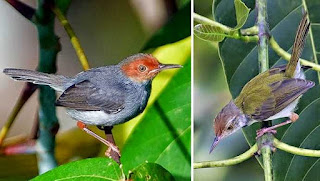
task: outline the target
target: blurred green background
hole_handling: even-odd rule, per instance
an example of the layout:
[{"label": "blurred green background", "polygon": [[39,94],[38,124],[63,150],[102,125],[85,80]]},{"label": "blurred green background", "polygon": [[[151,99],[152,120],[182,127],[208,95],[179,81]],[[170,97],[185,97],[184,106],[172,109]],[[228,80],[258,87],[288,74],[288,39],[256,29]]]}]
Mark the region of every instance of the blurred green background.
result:
[{"label": "blurred green background", "polygon": [[[227,159],[238,155],[246,151],[249,147],[241,131],[239,131],[223,140],[219,144],[211,154],[209,154],[209,149],[214,138],[213,124],[213,120],[216,115],[221,109],[225,105],[229,102],[231,98],[219,56],[217,46],[217,44],[204,41],[194,36],[194,81],[193,94],[194,130],[194,137],[193,141],[194,149],[194,162]],[[194,171],[194,180],[199,180],[204,181],[208,180],[217,181],[233,181],[237,180],[254,181],[263,180],[263,171],[261,167],[254,157],[247,161],[231,167],[196,169]],[[212,14],[212,0],[194,0],[194,11],[203,16],[213,19]]]}]

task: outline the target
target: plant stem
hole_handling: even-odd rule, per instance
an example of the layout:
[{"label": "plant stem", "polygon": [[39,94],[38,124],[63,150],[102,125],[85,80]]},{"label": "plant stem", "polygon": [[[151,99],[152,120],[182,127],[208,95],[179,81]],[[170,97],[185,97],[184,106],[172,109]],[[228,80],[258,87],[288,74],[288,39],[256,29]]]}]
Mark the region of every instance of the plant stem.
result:
[{"label": "plant stem", "polygon": [[295,147],[284,143],[275,138],[273,141],[275,147],[284,151],[297,155],[311,157],[320,157],[320,150],[316,150],[306,149]]},{"label": "plant stem", "polygon": [[[57,166],[54,152],[55,144],[55,136],[59,128],[58,119],[56,115],[56,110],[55,103],[56,95],[54,90],[48,86],[39,86],[39,101],[40,105],[39,110],[39,137],[37,141],[37,148],[38,166],[40,174],[52,169]],[[38,71],[42,72],[51,73],[56,73],[56,62],[57,54],[60,50],[60,46],[58,37],[54,34],[54,15],[49,8],[54,4],[54,0],[38,0],[38,7],[36,11],[36,15],[37,19],[35,24],[38,31],[39,49],[39,56]]]},{"label": "plant stem", "polygon": [[17,0],[5,0],[13,7],[23,16],[27,19],[31,21],[32,23],[33,21],[34,16],[35,12],[35,9],[34,9],[26,4]]},{"label": "plant stem", "polygon": [[[291,56],[292,55],[286,52],[286,51],[282,49],[273,37],[271,37],[269,42],[271,47],[272,47],[272,48],[279,56],[288,61],[290,61]],[[308,60],[302,59],[300,57],[300,61],[302,65],[313,67],[311,68],[317,71],[320,71],[320,65],[312,62]]]},{"label": "plant stem", "polygon": [[270,148],[268,147],[263,147],[261,150],[263,158],[264,172],[265,177],[265,181],[272,181],[272,170],[271,165],[272,167],[271,163],[272,163],[271,159],[271,155],[272,153]]},{"label": "plant stem", "polygon": [[258,42],[258,56],[260,72],[264,72],[268,70],[269,69],[268,50],[268,28],[266,20],[267,16],[267,7],[266,0],[257,0],[256,3],[256,7],[258,12],[257,21],[259,41]]},{"label": "plant stem", "polygon": [[[264,72],[268,70],[269,69],[268,50],[268,35],[267,14],[267,1],[265,0],[257,0],[256,3],[256,8],[258,12],[257,20],[258,34],[259,38],[258,45],[258,54],[259,68],[260,72]],[[273,134],[266,134],[257,139],[258,146],[260,149],[261,153],[263,157],[263,164],[265,179],[265,181],[272,181],[272,167],[271,152],[272,154],[271,147],[273,138]],[[265,125],[265,123],[261,123],[262,127],[269,126],[272,124],[269,120]]]},{"label": "plant stem", "polygon": [[5,124],[1,129],[0,134],[0,146],[2,146],[2,144],[5,138],[13,123],[16,117],[20,111],[23,106],[34,92],[37,88],[37,86],[33,84],[29,83],[26,83],[21,93],[17,102],[16,103]]},{"label": "plant stem", "polygon": [[[247,42],[258,42],[259,38],[253,35],[257,34],[257,26],[253,26],[253,27],[245,29],[239,31],[243,34],[240,36],[236,34],[235,34],[231,36],[227,36],[227,37],[236,39],[241,40]],[[198,14],[194,13],[194,20],[200,23],[207,24],[220,27],[221,28],[227,30],[223,33],[229,34],[227,33],[231,30],[230,28],[215,21],[209,19]],[[271,47],[279,56],[288,61],[290,60],[291,54],[282,49],[272,36],[269,40],[269,43]],[[308,66],[312,67],[313,70],[320,71],[320,65],[315,63],[310,60],[300,59],[300,61],[302,65]],[[247,35],[249,34],[254,36],[244,36],[242,35]]]},{"label": "plant stem", "polygon": [[257,26],[255,26],[245,29],[241,29],[240,31],[242,35],[257,35],[259,31]]},{"label": "plant stem", "polygon": [[266,134],[265,134],[257,140],[257,143],[260,151],[262,155],[263,161],[263,167],[264,171],[265,181],[272,181],[272,161],[271,157],[273,145],[273,142],[274,138],[272,134],[268,133]]},{"label": "plant stem", "polygon": [[197,162],[193,164],[194,169],[202,168],[217,167],[222,167],[234,165],[242,162],[248,159],[254,155],[257,152],[258,148],[257,144],[255,144],[248,150],[240,155],[230,159],[218,161],[213,161]]},{"label": "plant stem", "polygon": [[227,37],[241,40],[245,42],[257,42],[258,40],[258,36],[254,36],[256,35],[257,29],[256,27],[252,27],[247,29],[240,30],[243,31],[246,33],[253,32],[255,33],[255,35],[251,36],[245,36],[238,32],[238,31],[231,33],[231,32],[233,29],[222,24],[218,22],[211,20],[196,13],[194,13],[194,21],[196,21],[202,24],[205,24],[218,27],[222,29],[224,33],[224,36]]},{"label": "plant stem", "polygon": [[66,31],[76,52],[80,62],[84,70],[88,70],[90,68],[89,65],[88,61],[84,52],[81,46],[80,42],[72,28],[68,21],[59,8],[55,7],[53,7],[52,10],[55,14],[62,25]]},{"label": "plant stem", "polygon": [[214,26],[220,27],[224,32],[228,34],[229,32],[230,34],[231,28],[228,27],[220,23],[207,18],[196,13],[193,13],[194,21],[198,22],[202,24],[208,24]]}]

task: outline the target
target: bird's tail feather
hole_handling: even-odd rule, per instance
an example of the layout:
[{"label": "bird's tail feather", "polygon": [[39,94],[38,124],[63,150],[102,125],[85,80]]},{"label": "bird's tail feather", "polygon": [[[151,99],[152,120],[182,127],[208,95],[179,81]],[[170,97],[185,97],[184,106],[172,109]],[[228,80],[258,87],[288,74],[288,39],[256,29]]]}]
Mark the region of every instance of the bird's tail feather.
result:
[{"label": "bird's tail feather", "polygon": [[22,69],[8,68],[7,68],[3,70],[3,74],[4,73],[12,78],[16,80],[30,82],[35,84],[46,85],[47,85],[58,91],[64,91],[66,88],[66,83],[68,82],[69,78],[59,75],[49,74],[35,71]]},{"label": "bird's tail feather", "polygon": [[288,77],[294,77],[294,75],[297,65],[299,65],[299,59],[303,49],[307,35],[309,30],[310,25],[310,21],[309,23],[306,12],[300,22],[296,35],[292,52],[292,55],[290,60],[287,66],[285,74]]}]

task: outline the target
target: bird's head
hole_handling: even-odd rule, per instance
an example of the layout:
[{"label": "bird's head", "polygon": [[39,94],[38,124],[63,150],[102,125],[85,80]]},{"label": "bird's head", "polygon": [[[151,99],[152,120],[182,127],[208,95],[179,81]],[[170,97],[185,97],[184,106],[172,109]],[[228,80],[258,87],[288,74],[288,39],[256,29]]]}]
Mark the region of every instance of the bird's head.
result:
[{"label": "bird's head", "polygon": [[120,63],[121,69],[126,76],[133,80],[137,82],[145,82],[151,80],[161,71],[167,69],[177,68],[181,68],[183,66],[176,64],[161,64],[156,58],[149,54],[137,54],[129,57]]},{"label": "bird's head", "polygon": [[218,114],[214,120],[214,126],[215,136],[214,140],[210,149],[210,153],[211,153],[221,139],[235,132],[248,124],[248,119],[234,103],[233,101],[230,101]]}]

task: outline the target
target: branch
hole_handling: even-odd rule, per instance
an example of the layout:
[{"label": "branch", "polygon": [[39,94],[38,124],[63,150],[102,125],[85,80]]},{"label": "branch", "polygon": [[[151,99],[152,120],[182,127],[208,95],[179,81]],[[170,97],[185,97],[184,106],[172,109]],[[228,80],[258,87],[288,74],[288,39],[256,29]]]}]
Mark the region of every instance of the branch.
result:
[{"label": "branch", "polygon": [[231,33],[232,32],[232,28],[226,26],[220,23],[209,19],[196,13],[192,13],[194,14],[194,21],[204,24],[215,26],[220,28],[223,30],[226,37],[232,38],[244,41],[245,42],[257,42],[258,40],[258,36],[256,36],[257,32],[256,34],[257,30],[256,27],[252,27],[247,29],[243,29],[239,31],[242,32],[243,32],[248,35],[250,34],[248,33],[256,33],[252,35],[254,36],[247,36],[242,34],[238,31]]},{"label": "branch", "polygon": [[[253,27],[245,29],[240,29],[241,34],[237,34],[229,35],[226,37],[241,40],[247,42],[258,42],[259,39],[257,35],[256,37],[257,31],[257,26],[253,26]],[[218,22],[209,19],[198,14],[194,13],[194,21],[205,24],[207,24],[220,27],[221,28],[226,30],[224,33],[228,34],[230,32],[230,28]],[[291,54],[282,49],[273,37],[269,38],[269,43],[272,49],[282,58],[288,61],[290,60]],[[313,70],[320,71],[320,65],[312,62],[311,60],[307,60],[299,58],[302,65],[308,66],[312,68]],[[243,36],[245,35],[252,35],[250,36]]]},{"label": "branch", "polygon": [[[55,100],[56,102],[56,94],[54,90],[48,86],[39,86],[39,101],[40,105],[39,110],[39,137],[36,144],[37,150],[37,156],[38,162],[39,174],[41,174],[56,167],[57,163],[55,156],[55,137],[57,132],[59,128],[59,124],[58,119],[56,113]],[[60,45],[59,40],[54,31],[54,15],[49,8],[54,4],[54,0],[38,0],[38,7],[36,12],[37,20],[35,23],[38,32],[39,48],[39,60],[37,70],[41,72],[52,73],[56,73],[56,66],[57,54],[60,50]]]},{"label": "branch", "polygon": [[[286,52],[286,51],[282,49],[273,37],[271,37],[269,42],[271,47],[279,56],[288,61],[290,61],[291,56],[292,55]],[[320,65],[312,62],[309,60],[301,59],[300,57],[300,61],[302,65],[313,67],[311,68],[317,71],[320,71]]]},{"label": "branch", "polygon": [[257,20],[258,34],[259,38],[258,45],[258,56],[259,66],[260,72],[264,72],[268,70],[269,69],[268,50],[268,28],[266,20],[267,16],[267,13],[266,0],[257,0],[256,3],[256,8],[258,12]]},{"label": "branch", "polygon": [[202,24],[207,24],[219,27],[226,33],[229,34],[231,32],[231,28],[220,23],[207,18],[196,13],[193,13],[194,21],[195,21]]},{"label": "branch", "polygon": [[16,103],[5,124],[1,129],[0,134],[0,146],[1,146],[5,138],[13,123],[16,117],[20,111],[23,106],[35,91],[37,88],[37,86],[33,84],[29,83],[26,83]]},{"label": "branch", "polygon": [[202,168],[217,167],[222,167],[234,165],[242,162],[248,159],[254,155],[258,150],[258,148],[257,144],[255,144],[248,150],[240,155],[230,159],[218,161],[211,161],[201,162],[197,162],[193,164],[194,169]]},{"label": "branch", "polygon": [[[256,24],[258,28],[258,34],[259,38],[258,45],[258,55],[259,67],[260,73],[263,72],[267,71],[269,69],[268,48],[268,35],[267,14],[267,4],[266,0],[257,0],[256,3],[256,10],[258,11],[257,22]],[[263,164],[265,179],[265,181],[272,181],[272,164],[271,155],[272,151],[271,150],[272,142],[273,138],[274,138],[272,134],[266,134],[259,138],[258,137],[257,143],[261,151],[261,153],[263,157]],[[261,123],[262,127],[268,127],[271,125],[271,121],[267,121],[269,122],[263,122]]]},{"label": "branch", "polygon": [[80,42],[68,21],[58,7],[53,7],[52,10],[55,14],[62,25],[66,31],[76,52],[80,62],[84,70],[88,70],[89,68],[89,64],[85,54],[80,44]]},{"label": "branch", "polygon": [[33,9],[33,8],[29,6],[24,3],[17,0],[5,0],[14,8],[22,15],[27,19],[33,22],[34,21],[33,18],[35,13],[35,9]]},{"label": "branch", "polygon": [[265,181],[272,181],[272,160],[271,158],[272,150],[274,150],[273,143],[274,137],[272,134],[268,133],[264,135],[257,140],[257,144],[259,148],[259,152],[262,154],[263,160],[263,166],[265,178]]},{"label": "branch", "polygon": [[289,145],[282,142],[275,138],[273,141],[274,146],[277,148],[287,152],[290,153],[297,155],[311,157],[320,157],[320,150],[315,150],[300,148]]}]

